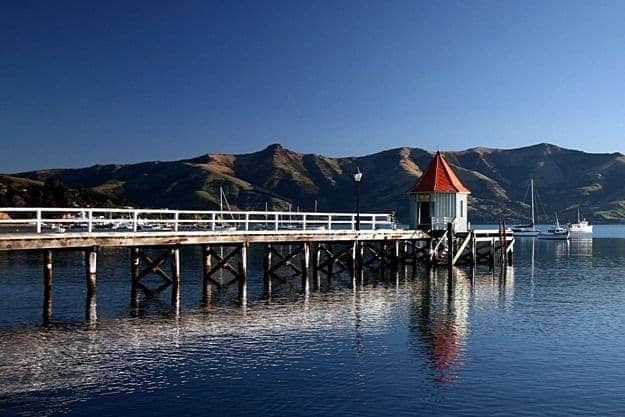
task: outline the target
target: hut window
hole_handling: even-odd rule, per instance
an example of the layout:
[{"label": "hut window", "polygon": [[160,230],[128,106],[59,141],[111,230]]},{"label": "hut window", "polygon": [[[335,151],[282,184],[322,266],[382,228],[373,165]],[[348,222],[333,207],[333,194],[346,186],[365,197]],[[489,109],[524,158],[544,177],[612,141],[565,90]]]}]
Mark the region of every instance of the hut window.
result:
[{"label": "hut window", "polygon": [[463,210],[463,203],[465,202],[461,201],[460,202],[460,216],[461,218],[464,217]]}]

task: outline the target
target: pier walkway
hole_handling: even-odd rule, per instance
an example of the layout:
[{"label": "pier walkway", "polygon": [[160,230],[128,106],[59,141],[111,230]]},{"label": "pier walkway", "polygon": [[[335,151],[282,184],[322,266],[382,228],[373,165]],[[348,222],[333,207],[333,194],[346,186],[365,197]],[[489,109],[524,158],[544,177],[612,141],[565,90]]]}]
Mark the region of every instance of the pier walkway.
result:
[{"label": "pier walkway", "polygon": [[[49,319],[52,311],[51,294],[54,250],[79,250],[84,252],[87,287],[87,317],[95,316],[95,299],[98,250],[104,247],[127,247],[130,253],[131,306],[138,306],[141,293],[148,297],[156,297],[171,286],[171,301],[174,308],[179,308],[180,264],[180,247],[184,245],[200,245],[203,253],[203,300],[209,302],[212,290],[237,286],[239,298],[245,301],[247,294],[248,247],[255,244],[264,246],[263,268],[265,292],[271,297],[273,279],[301,278],[301,290],[306,293],[312,288],[320,288],[322,275],[329,279],[335,274],[348,273],[355,279],[363,280],[366,269],[396,269],[401,265],[454,265],[458,263],[473,265],[480,263],[495,265],[497,258],[503,263],[512,264],[514,239],[510,230],[472,230],[467,233],[455,234],[453,219],[447,224],[447,231],[409,230],[397,226],[392,213],[341,213],[262,211],[213,211],[77,208],[8,208],[0,208],[0,251],[37,250],[43,253],[44,299],[44,320]],[[149,288],[144,278],[159,277],[162,283],[157,289]]]}]

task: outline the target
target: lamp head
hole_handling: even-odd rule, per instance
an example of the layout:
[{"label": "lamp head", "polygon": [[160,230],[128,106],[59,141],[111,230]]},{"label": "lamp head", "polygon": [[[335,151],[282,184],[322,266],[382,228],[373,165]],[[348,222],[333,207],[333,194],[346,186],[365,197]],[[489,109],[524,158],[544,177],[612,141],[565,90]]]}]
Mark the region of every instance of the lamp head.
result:
[{"label": "lamp head", "polygon": [[358,166],[357,168],[357,171],[353,173],[353,178],[356,183],[358,183],[361,181],[363,174],[360,170]]}]

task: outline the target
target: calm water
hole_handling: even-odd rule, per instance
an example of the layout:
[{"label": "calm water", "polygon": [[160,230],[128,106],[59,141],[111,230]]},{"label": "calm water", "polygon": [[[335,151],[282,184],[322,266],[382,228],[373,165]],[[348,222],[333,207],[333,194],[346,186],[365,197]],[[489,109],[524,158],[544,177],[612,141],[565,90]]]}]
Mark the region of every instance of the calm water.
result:
[{"label": "calm water", "polygon": [[147,301],[137,315],[129,307],[130,290],[126,251],[101,251],[98,281],[98,324],[85,324],[85,288],[81,255],[69,252],[55,257],[53,325],[41,327],[42,285],[40,255],[0,253],[0,415],[48,415],[157,416],[161,415],[356,416],[414,415],[453,416],[588,416],[621,416],[625,414],[625,227],[596,227],[595,239],[566,242],[517,241],[515,265],[504,278],[486,269],[478,269],[472,278],[468,270],[458,269],[450,287],[445,271],[369,278],[364,286],[353,289],[347,277],[304,299],[296,285],[279,285],[277,297],[270,302],[262,299],[260,259],[252,261],[249,303],[240,307],[231,294],[216,296],[210,308],[201,307],[200,253],[186,249],[182,252],[182,306],[179,318],[172,314],[166,292],[161,303]]}]

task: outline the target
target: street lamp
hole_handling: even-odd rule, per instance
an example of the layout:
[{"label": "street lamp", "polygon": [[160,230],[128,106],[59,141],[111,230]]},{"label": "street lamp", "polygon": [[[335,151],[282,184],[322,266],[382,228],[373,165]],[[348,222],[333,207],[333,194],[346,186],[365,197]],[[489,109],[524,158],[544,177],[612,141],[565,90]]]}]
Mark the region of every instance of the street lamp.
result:
[{"label": "street lamp", "polygon": [[357,166],[357,171],[353,173],[353,177],[354,181],[356,184],[356,231],[360,231],[360,184],[363,174]]}]

